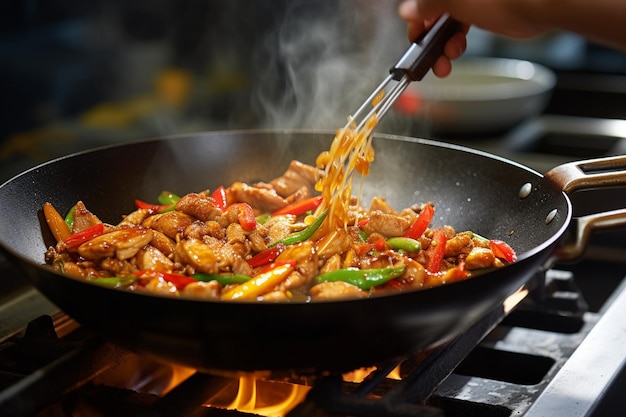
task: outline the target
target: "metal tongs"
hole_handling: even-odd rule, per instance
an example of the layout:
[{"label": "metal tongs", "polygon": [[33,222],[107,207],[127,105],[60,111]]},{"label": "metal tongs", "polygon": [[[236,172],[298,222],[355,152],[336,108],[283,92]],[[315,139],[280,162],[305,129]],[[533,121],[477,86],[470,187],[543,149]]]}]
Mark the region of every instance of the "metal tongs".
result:
[{"label": "metal tongs", "polygon": [[360,131],[368,120],[375,114],[379,122],[396,101],[411,81],[420,81],[427,73],[442,54],[446,43],[450,37],[460,30],[460,23],[451,18],[448,14],[443,14],[431,28],[414,41],[395,65],[390,69],[390,73],[361,106],[352,116],[352,122],[357,124],[356,130]]}]

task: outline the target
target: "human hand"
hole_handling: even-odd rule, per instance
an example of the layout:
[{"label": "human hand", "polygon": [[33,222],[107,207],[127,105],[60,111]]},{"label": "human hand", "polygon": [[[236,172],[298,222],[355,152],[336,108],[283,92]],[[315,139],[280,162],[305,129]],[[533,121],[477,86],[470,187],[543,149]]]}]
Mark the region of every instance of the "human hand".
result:
[{"label": "human hand", "polygon": [[[439,77],[445,77],[450,74],[452,67],[451,61],[460,57],[465,51],[467,46],[466,37],[469,27],[468,25],[462,25],[462,30],[450,38],[444,47],[443,55],[438,58],[432,68],[433,73]],[[416,39],[439,18],[440,14],[434,15],[425,19],[421,13],[419,13],[417,1],[413,0],[405,0],[400,4],[399,11],[400,17],[408,22],[407,31],[407,35],[411,41]]]}]

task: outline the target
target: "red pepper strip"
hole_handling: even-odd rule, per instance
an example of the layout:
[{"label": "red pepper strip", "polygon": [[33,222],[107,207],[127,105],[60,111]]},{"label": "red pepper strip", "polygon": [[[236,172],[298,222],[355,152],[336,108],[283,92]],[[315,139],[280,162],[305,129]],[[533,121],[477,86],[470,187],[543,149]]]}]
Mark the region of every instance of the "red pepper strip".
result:
[{"label": "red pepper strip", "polygon": [[258,253],[247,261],[250,266],[254,268],[261,266],[266,265],[272,262],[277,258],[279,254],[283,252],[285,248],[285,244],[280,243],[275,246]]},{"label": "red pepper strip", "polygon": [[221,210],[225,210],[227,206],[227,204],[225,190],[224,186],[218,186],[214,191],[211,196],[214,201],[215,205],[221,209]]},{"label": "red pepper strip", "polygon": [[243,229],[249,231],[256,229],[256,219],[255,214],[252,208],[249,204],[245,203],[236,203],[229,206],[228,210],[232,209],[237,210],[238,220]]},{"label": "red pepper strip", "polygon": [[172,206],[170,205],[163,205],[148,203],[138,199],[135,200],[135,205],[137,209],[147,209],[153,211],[159,211],[168,209]]},{"label": "red pepper strip", "polygon": [[368,218],[364,218],[366,219],[361,219],[357,224],[358,227],[362,227],[369,223],[370,219]]},{"label": "red pepper strip", "polygon": [[441,268],[445,252],[445,248],[447,239],[444,232],[443,228],[439,228],[434,230],[433,238],[431,244],[432,250],[430,254],[430,258],[428,262],[427,269],[430,273],[438,273]]},{"label": "red pepper strip", "polygon": [[74,248],[79,246],[83,243],[103,234],[104,232],[104,223],[98,223],[87,228],[68,237],[64,242],[67,248]]},{"label": "red pepper strip", "polygon": [[381,252],[385,250],[386,246],[386,242],[384,238],[378,238],[374,243],[374,247],[377,251]]},{"label": "red pepper strip", "polygon": [[143,279],[156,278],[161,278],[166,281],[172,283],[178,290],[182,290],[189,284],[198,281],[192,277],[181,275],[157,271],[146,270],[142,270],[134,273],[134,275],[138,277]]},{"label": "red pepper strip", "polygon": [[299,215],[315,209],[321,204],[323,198],[324,197],[320,196],[313,197],[297,201],[282,208],[272,213],[272,216],[291,214],[294,215]]},{"label": "red pepper strip", "polygon": [[434,215],[434,209],[430,204],[426,204],[413,223],[409,228],[404,234],[403,237],[407,237],[418,240],[427,228],[431,221]]},{"label": "red pepper strip", "polygon": [[514,250],[506,243],[502,241],[498,240],[490,240],[489,243],[490,248],[496,257],[501,259],[505,259],[506,261],[511,263],[517,261],[517,256]]}]

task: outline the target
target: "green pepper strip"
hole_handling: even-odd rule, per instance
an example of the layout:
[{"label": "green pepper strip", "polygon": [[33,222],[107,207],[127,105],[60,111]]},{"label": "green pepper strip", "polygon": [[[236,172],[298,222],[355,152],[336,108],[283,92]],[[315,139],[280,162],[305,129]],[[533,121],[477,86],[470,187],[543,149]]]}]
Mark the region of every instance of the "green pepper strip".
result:
[{"label": "green pepper strip", "polygon": [[66,215],[64,219],[65,222],[70,230],[72,230],[73,225],[74,221],[74,212],[76,207],[75,205],[71,207],[71,208]]},{"label": "green pepper strip", "polygon": [[135,282],[139,278],[135,277],[102,277],[100,278],[96,278],[87,280],[88,282],[105,287],[110,288],[116,288],[125,287]]},{"label": "green pepper strip", "polygon": [[316,279],[317,283],[342,281],[356,286],[361,289],[367,291],[373,287],[381,285],[403,274],[406,267],[405,265],[398,267],[393,267],[373,269],[366,269],[362,270],[357,268],[351,268],[335,270],[318,276]]},{"label": "green pepper strip", "polygon": [[393,249],[402,250],[409,252],[416,252],[420,250],[421,246],[420,242],[414,239],[405,237],[394,237],[388,239],[387,242]]},{"label": "green pepper strip", "polygon": [[271,217],[271,214],[267,213],[266,213],[256,217],[256,222],[262,225],[266,223]]},{"label": "green pepper strip", "polygon": [[240,284],[248,281],[251,277],[246,275],[240,274],[211,274],[197,273],[192,275],[192,277],[199,281],[207,282],[215,280],[219,282],[223,286],[234,284]]},{"label": "green pepper strip", "polygon": [[474,232],[472,232],[472,238],[474,238],[478,240],[485,242],[483,243],[488,243],[490,240]]},{"label": "green pepper strip", "polygon": [[287,245],[292,245],[296,243],[302,242],[306,240],[312,236],[319,228],[328,214],[328,209],[322,213],[307,227],[301,231],[296,233],[291,234],[284,238],[280,240],[271,243],[266,246],[272,247],[280,243]]},{"label": "green pepper strip", "polygon": [[180,200],[179,196],[173,193],[166,191],[162,191],[157,198],[158,202],[162,205],[169,206],[157,211],[160,213],[164,213],[170,211],[174,211],[176,203]]},{"label": "green pepper strip", "polygon": [[157,198],[159,203],[162,205],[169,205],[176,204],[180,199],[181,198],[177,195],[168,191],[162,191]]}]

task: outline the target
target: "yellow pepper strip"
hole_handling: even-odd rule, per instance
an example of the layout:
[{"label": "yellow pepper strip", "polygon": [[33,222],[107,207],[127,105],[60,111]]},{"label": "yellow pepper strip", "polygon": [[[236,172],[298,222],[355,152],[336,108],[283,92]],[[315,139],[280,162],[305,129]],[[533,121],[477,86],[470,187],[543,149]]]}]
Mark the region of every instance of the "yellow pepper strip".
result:
[{"label": "yellow pepper strip", "polygon": [[47,202],[43,204],[43,211],[46,222],[52,233],[57,242],[64,241],[72,234],[64,219],[52,205],[51,203]]},{"label": "yellow pepper strip", "polygon": [[257,297],[269,291],[282,281],[294,270],[294,265],[289,263],[279,265],[274,268],[264,272],[262,272],[252,278],[248,281],[231,288],[223,293],[221,298],[224,300],[253,300]]}]

